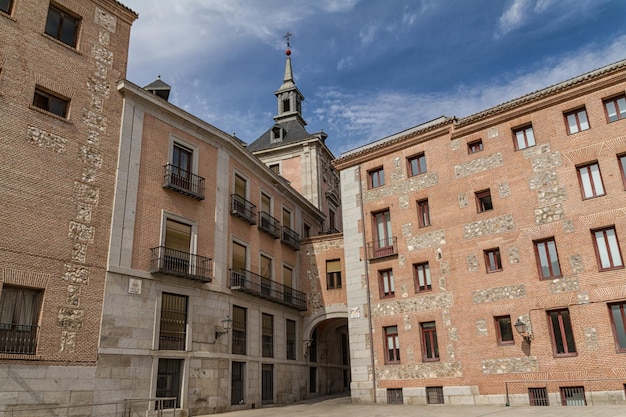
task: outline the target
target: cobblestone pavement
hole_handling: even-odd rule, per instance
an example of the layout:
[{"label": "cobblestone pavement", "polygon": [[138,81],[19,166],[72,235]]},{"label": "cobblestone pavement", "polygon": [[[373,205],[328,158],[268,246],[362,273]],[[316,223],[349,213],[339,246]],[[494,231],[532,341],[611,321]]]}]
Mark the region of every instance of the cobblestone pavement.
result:
[{"label": "cobblestone pavement", "polygon": [[224,413],[224,417],[359,417],[499,417],[626,417],[626,406],[597,406],[575,407],[552,406],[548,407],[534,407],[476,406],[457,406],[435,405],[421,406],[399,405],[362,405],[352,404],[349,396],[318,401],[308,401],[286,406],[275,406]]}]

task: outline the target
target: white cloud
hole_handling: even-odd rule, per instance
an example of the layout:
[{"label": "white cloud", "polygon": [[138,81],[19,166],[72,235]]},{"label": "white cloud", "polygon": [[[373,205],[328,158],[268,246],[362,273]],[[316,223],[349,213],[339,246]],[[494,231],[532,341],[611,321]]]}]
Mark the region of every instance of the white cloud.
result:
[{"label": "white cloud", "polygon": [[329,138],[329,146],[336,152],[344,152],[433,119],[442,115],[464,117],[561,82],[623,59],[626,48],[626,35],[617,38],[614,42],[603,48],[599,45],[590,45],[564,56],[547,59],[533,70],[511,74],[497,80],[489,80],[473,85],[458,85],[453,91],[441,92],[415,93],[396,91],[350,92],[335,88],[329,88],[318,91],[315,96],[317,106],[313,113],[315,124],[322,126],[326,132],[335,132]]},{"label": "white cloud", "polygon": [[500,17],[498,23],[498,30],[496,37],[504,35],[509,32],[518,28],[524,23],[528,15],[529,10],[529,0],[513,0],[509,7],[506,9]]},{"label": "white cloud", "polygon": [[361,29],[359,33],[359,36],[363,45],[371,44],[375,40],[378,29],[378,25],[375,23],[371,23]]}]

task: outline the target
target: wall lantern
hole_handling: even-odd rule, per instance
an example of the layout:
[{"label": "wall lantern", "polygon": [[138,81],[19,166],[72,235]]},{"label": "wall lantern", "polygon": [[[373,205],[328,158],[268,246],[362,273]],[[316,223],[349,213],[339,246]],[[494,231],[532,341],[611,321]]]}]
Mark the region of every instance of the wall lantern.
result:
[{"label": "wall lantern", "polygon": [[527,325],[518,318],[517,322],[514,325],[514,326],[516,330],[523,338],[528,344],[530,344],[532,340],[532,333],[527,329]]},{"label": "wall lantern", "polygon": [[219,337],[228,333],[232,326],[232,319],[227,315],[221,322],[224,330],[222,331],[216,330],[215,335],[215,340],[216,342]]}]

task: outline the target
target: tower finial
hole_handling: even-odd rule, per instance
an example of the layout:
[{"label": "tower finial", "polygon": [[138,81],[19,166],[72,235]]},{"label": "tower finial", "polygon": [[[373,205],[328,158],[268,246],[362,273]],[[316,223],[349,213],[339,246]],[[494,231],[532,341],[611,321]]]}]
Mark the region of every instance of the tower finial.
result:
[{"label": "tower finial", "polygon": [[291,48],[290,41],[290,37],[294,35],[293,34],[289,32],[287,32],[284,37],[286,39],[287,47],[286,51],[285,52],[287,56],[290,56],[291,52],[290,46]]}]

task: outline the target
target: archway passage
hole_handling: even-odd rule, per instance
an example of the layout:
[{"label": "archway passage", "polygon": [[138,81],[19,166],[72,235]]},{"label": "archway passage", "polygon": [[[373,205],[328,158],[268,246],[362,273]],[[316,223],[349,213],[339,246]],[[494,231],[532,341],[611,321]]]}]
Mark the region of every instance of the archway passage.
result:
[{"label": "archway passage", "polygon": [[312,330],[308,340],[307,358],[309,362],[309,397],[349,393],[351,380],[350,369],[350,354],[347,318],[334,318],[321,321]]}]

